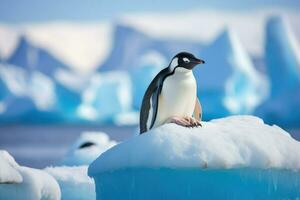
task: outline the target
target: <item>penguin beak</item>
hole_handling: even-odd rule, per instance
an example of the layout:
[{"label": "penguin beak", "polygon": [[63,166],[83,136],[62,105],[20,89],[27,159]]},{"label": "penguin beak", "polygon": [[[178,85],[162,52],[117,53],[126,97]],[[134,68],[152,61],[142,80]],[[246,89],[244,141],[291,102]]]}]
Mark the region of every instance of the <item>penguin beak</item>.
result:
[{"label": "penguin beak", "polygon": [[199,64],[205,64],[205,61],[200,59],[195,59],[196,63]]}]

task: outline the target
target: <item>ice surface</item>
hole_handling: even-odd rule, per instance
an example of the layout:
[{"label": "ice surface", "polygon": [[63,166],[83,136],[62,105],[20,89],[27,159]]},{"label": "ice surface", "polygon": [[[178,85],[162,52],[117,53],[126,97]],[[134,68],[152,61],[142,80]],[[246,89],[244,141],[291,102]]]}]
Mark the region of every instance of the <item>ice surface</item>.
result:
[{"label": "ice surface", "polygon": [[278,16],[274,16],[268,20],[266,28],[266,39],[265,48],[267,71],[269,77],[271,88],[271,96],[257,109],[256,114],[264,118],[267,122],[279,124],[285,126],[299,126],[300,120],[300,110],[298,109],[300,104],[300,47],[298,41],[296,41],[295,36],[286,21],[286,20]]},{"label": "ice surface", "polygon": [[[59,185],[53,177],[47,173],[41,170],[20,166],[16,163],[12,157],[5,151],[1,151],[1,173],[0,194],[0,199],[7,200],[52,200],[59,200],[61,196]],[[15,179],[7,180],[9,182],[3,181],[2,183],[3,178],[2,173],[3,173],[2,169],[3,165],[3,158],[7,165],[14,168],[15,171],[4,171],[5,175],[10,177]],[[18,172],[20,176],[16,176],[16,171]]]},{"label": "ice surface", "polygon": [[87,165],[89,164],[97,158],[100,154],[104,152],[108,149],[117,144],[116,141],[110,139],[106,133],[100,132],[83,132],[74,144],[69,150],[62,162],[63,165],[73,166],[74,165]]},{"label": "ice surface", "polygon": [[130,139],[111,148],[95,160],[89,167],[88,174],[95,178],[97,199],[140,199],[196,199],[202,198],[207,199],[271,199],[294,198],[299,197],[300,163],[300,143],[292,138],[288,133],[276,126],[265,125],[261,119],[251,116],[233,116],[202,123],[204,127],[194,128],[187,128],[178,126],[174,124],[169,124],[159,127],[139,136]]},{"label": "ice surface", "polygon": [[108,72],[99,74],[96,74],[92,77],[91,82],[87,89],[83,93],[82,98],[82,102],[78,110],[79,116],[86,120],[106,122],[113,122],[116,115],[127,112],[131,111],[132,105],[132,94],[131,83],[130,78],[128,73],[119,71],[112,72]]},{"label": "ice surface", "polygon": [[202,51],[198,55],[206,61],[205,65],[199,65],[193,70],[197,81],[198,89],[198,95],[202,104],[204,116],[205,119],[212,119],[218,117],[223,117],[232,114],[247,114],[252,113],[255,107],[265,99],[268,91],[268,86],[264,77],[256,71],[250,58],[244,49],[234,32],[229,30],[225,30],[217,37],[218,38]]},{"label": "ice surface", "polygon": [[131,167],[157,167],[188,168],[192,167],[199,168],[234,168],[241,167],[266,168],[292,169],[295,170],[300,169],[300,153],[294,153],[300,151],[300,143],[292,138],[287,132],[276,126],[265,125],[261,119],[251,116],[233,116],[207,122],[203,122],[203,127],[190,129],[173,124],[167,124],[152,130],[148,133],[135,137],[112,148],[105,152],[90,165],[89,174],[93,176],[100,172]]},{"label": "ice surface", "polygon": [[61,190],[61,199],[64,200],[92,200],[96,199],[95,186],[94,182],[92,178],[88,177],[87,172],[87,166],[83,166],[73,167],[61,166],[63,167],[49,167],[45,169],[46,172],[50,174],[56,179],[60,186]]}]

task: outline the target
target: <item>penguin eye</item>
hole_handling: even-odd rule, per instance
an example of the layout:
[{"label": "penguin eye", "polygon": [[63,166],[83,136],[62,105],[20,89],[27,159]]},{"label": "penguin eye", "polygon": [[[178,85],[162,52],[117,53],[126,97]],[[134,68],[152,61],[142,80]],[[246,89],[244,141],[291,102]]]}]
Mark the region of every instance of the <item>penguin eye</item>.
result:
[{"label": "penguin eye", "polygon": [[189,63],[191,61],[187,58],[183,58],[183,60],[185,63]]}]

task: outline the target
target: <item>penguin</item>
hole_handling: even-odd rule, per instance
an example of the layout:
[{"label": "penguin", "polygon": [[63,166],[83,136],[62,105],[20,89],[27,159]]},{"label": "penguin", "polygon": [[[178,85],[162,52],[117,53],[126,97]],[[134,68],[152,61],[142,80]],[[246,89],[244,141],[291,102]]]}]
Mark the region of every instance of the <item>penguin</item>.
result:
[{"label": "penguin", "polygon": [[197,85],[192,70],[196,65],[205,63],[205,61],[197,58],[192,54],[187,52],[181,52],[173,57],[168,67],[164,68],[157,74],[148,87],[144,95],[141,107],[140,116],[140,134],[166,123],[175,123],[182,126],[189,127],[194,127],[201,126],[202,110],[200,102],[197,96]]}]

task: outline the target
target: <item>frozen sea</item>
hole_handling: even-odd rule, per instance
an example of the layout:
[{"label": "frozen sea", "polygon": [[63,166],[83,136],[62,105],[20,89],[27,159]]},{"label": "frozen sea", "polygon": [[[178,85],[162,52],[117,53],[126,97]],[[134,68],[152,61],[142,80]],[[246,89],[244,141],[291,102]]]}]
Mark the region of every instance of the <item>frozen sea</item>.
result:
[{"label": "frozen sea", "polygon": [[[122,141],[133,135],[138,130],[136,126],[91,126],[69,125],[2,125],[0,128],[0,149],[4,149],[14,156],[17,162],[22,165],[38,168],[43,168],[47,166],[53,166],[59,164],[68,149],[82,132],[87,131],[102,131],[108,134],[111,139],[118,141]],[[296,129],[286,129],[296,139],[300,142],[300,128]]]}]

